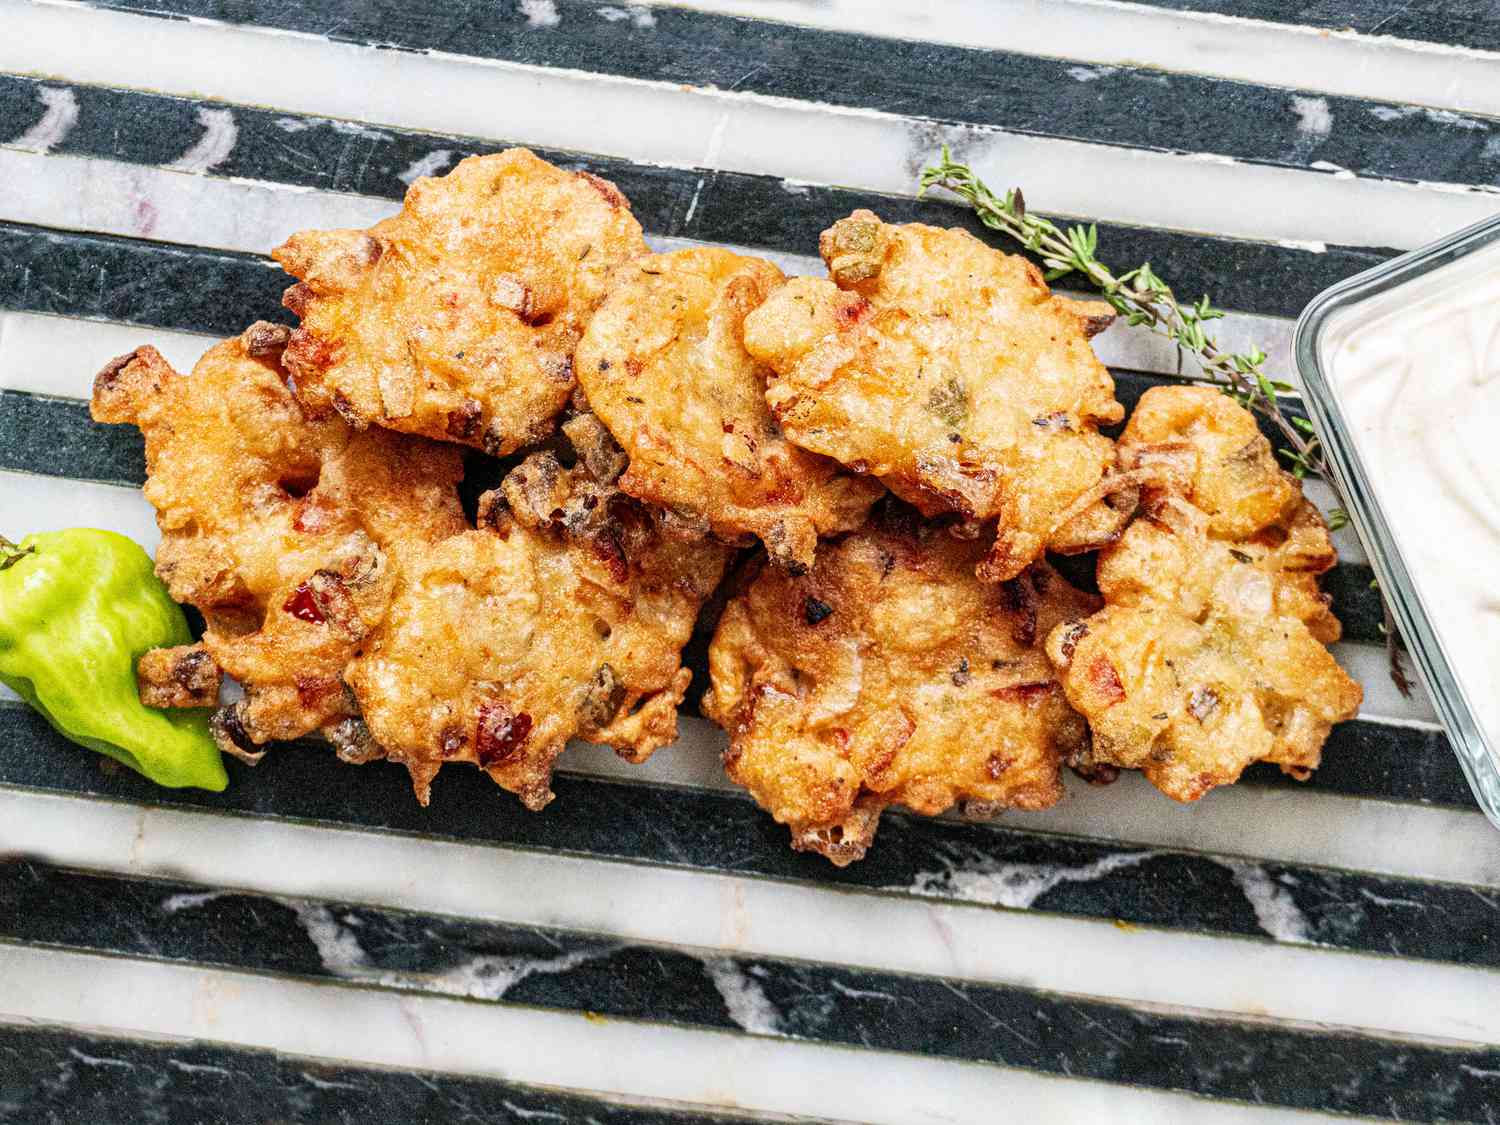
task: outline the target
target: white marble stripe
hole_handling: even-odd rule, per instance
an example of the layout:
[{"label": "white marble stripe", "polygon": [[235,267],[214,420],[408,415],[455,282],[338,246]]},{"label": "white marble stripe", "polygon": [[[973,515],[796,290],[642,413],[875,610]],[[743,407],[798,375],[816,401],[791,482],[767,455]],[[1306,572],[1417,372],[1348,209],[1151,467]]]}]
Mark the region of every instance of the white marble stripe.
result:
[{"label": "white marble stripe", "polygon": [[116,531],[128,536],[154,554],[161,537],[153,511],[138,488],[0,470],[0,532],[11,538],[21,534],[86,526]]},{"label": "white marble stripe", "polygon": [[[1245,939],[1119,927],[1111,922],[907,897],[672,869],[239,817],[162,810],[0,788],[0,841],[8,849],[91,870],[166,877],[271,894],[341,900],[616,935],[625,939],[1002,983],[1129,1002],[1374,1030],[1404,1036],[1500,1044],[1500,971]],[[1003,882],[1005,871],[975,877]],[[545,888],[546,894],[519,893],[522,888]]]},{"label": "white marble stripe", "polygon": [[991,1121],[997,1104],[1018,1118],[1041,1123],[1096,1121],[1173,1125],[1199,1122],[1254,1125],[1333,1120],[1323,1115],[1208,1101],[1196,1097],[890,1052],[871,1052],[543,1010],[318,984],[218,970],[0,945],[0,975],[13,982],[0,997],[0,1017],[12,1022],[32,1020],[154,1036],[185,1037],[380,1066],[499,1077],[507,1080],[638,1098],[686,1101],[745,1111],[809,1115],[890,1125],[931,1125]]},{"label": "white marble stripe", "polygon": [[145,343],[153,344],[179,370],[189,370],[214,340],[213,336],[116,322],[0,310],[0,388],[85,400],[91,395],[94,375],[104,363]]},{"label": "white marble stripe", "polygon": [[[383,51],[287,33],[193,21],[172,21],[24,0],[0,0],[0,70],[246,102],[357,120],[619,155],[633,160],[768,174],[799,182],[829,182],[909,194],[920,166],[947,140],[984,175],[1003,185],[1022,177],[1033,205],[1057,213],[1247,237],[1412,248],[1491,214],[1500,201],[1486,192],[1442,185],[1413,185],[1252,165],[1219,156],[1179,156],[1027,136],[749,94],[443,55]],[[14,165],[0,168],[0,180],[13,183]]]},{"label": "white marble stripe", "polygon": [[668,0],[658,5],[783,21],[838,31],[1056,57],[1094,64],[1141,66],[1233,79],[1251,83],[1491,114],[1500,113],[1500,53],[1251,20],[1102,0],[932,0],[919,4],[895,4],[878,0]]}]

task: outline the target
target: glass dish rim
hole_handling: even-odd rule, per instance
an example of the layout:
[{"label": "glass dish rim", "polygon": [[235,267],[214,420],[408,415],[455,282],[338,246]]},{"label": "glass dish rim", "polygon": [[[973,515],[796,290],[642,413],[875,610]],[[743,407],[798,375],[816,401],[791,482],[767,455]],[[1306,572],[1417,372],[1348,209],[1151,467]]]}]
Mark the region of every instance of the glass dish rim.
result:
[{"label": "glass dish rim", "polygon": [[1348,515],[1368,553],[1370,561],[1415,666],[1419,680],[1428,691],[1475,798],[1490,822],[1500,829],[1500,746],[1488,747],[1440,637],[1423,602],[1357,449],[1336,394],[1326,378],[1318,355],[1320,342],[1332,320],[1344,311],[1500,243],[1500,212],[1425,246],[1396,257],[1333,285],[1316,296],[1300,314],[1293,332],[1293,351],[1303,384],[1303,400],[1328,458],[1329,467],[1349,505]]}]

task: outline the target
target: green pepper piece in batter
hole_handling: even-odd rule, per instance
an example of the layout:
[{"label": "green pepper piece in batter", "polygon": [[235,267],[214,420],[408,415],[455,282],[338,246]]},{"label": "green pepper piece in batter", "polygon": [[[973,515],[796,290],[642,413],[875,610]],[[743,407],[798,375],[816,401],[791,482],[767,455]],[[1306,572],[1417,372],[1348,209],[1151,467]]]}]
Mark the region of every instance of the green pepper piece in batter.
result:
[{"label": "green pepper piece in batter", "polygon": [[140,703],[136,677],[137,659],[149,649],[191,643],[187,622],[154,572],[152,559],[140,546],[122,535],[93,528],[35,534],[14,545],[0,537],[0,681],[15,691],[68,739],[119,761],[162,786],[223,790],[228,782],[220,754],[208,732],[205,710],[155,710]]}]

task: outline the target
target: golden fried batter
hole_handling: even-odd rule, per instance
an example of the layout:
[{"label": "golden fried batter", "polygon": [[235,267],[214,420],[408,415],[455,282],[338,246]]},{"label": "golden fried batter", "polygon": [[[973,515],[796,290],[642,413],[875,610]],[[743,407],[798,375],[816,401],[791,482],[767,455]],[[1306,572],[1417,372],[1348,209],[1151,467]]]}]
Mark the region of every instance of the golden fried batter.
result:
[{"label": "golden fried batter", "polygon": [[319,411],[336,410],[357,427],[371,424],[475,446],[501,456],[544,436],[573,389],[572,355],[587,318],[603,297],[609,269],[646,251],[640,227],[615,185],[586,173],[565,172],[521,148],[465,160],[444,177],[416,181],[399,213],[367,230],[315,231],[294,234],[273,256],[301,282],[288,289],[284,303],[303,320],[285,354],[302,402]]},{"label": "golden fried batter", "polygon": [[1277,762],[1286,773],[1305,778],[1316,765],[1331,725],[1356,715],[1363,693],[1323,645],[1338,638],[1339,626],[1315,577],[1335,564],[1335,553],[1320,514],[1302,498],[1299,482],[1276,466],[1273,452],[1248,412],[1217,391],[1202,387],[1160,387],[1144,395],[1120,442],[1121,463],[1149,472],[1141,513],[1117,543],[1101,552],[1097,577],[1107,608],[1085,620],[1059,625],[1048,638],[1047,652],[1061,673],[1069,701],[1088,718],[1093,735],[1089,763],[1138,768],[1163,792],[1180,801],[1194,801],[1214,786],[1232,783],[1252,761]]},{"label": "golden fried batter", "polygon": [[1096,427],[1123,417],[1110,377],[1087,341],[1100,325],[1099,308],[1052,297],[1039,271],[1020,257],[1004,255],[961,230],[883,223],[870,211],[858,211],[823,233],[819,247],[833,279],[793,278],[746,318],[745,343],[749,353],[775,370],[766,398],[790,441],[879,479],[928,515],[954,511],[970,522],[998,519],[995,545],[980,567],[980,577],[994,582],[1012,578],[1047,549],[1085,550],[1117,536],[1129,512],[1103,511],[1115,450]]},{"label": "golden fried batter", "polygon": [[195,644],[147,650],[137,661],[138,695],[143,706],[157,708],[209,708],[217,705],[222,682],[221,669],[203,645]]},{"label": "golden fried batter", "polygon": [[812,572],[798,578],[765,566],[727,606],[710,650],[711,691],[703,699],[703,712],[730,732],[727,773],[792,832],[793,848],[820,852],[840,867],[864,856],[884,807],[895,804],[933,815],[961,802],[971,815],[991,815],[1003,808],[1041,809],[1061,799],[1060,760],[1081,751],[1087,728],[1066,702],[1038,641],[1057,623],[1090,612],[1099,601],[1073,588],[1042,562],[1005,584],[981,584],[973,571],[985,548],[888,511],[868,528],[821,546]]},{"label": "golden fried batter", "polygon": [[640,258],[617,269],[608,297],[591,322],[577,352],[576,373],[591,406],[624,446],[630,465],[619,486],[626,493],[670,510],[678,526],[707,530],[728,543],[742,542],[746,535],[762,538],[776,561],[804,569],[811,563],[818,537],[856,528],[883,490],[876,481],[846,474],[835,461],[799,449],[783,438],[764,400],[768,371],[745,351],[741,333],[744,319],[785,277],[768,261],[706,247]]},{"label": "golden fried batter", "polygon": [[728,549],[710,541],[689,543],[662,536],[651,516],[633,501],[589,477],[583,463],[565,470],[551,453],[533,454],[508,476],[501,491],[481,497],[482,527],[441,542],[402,569],[387,620],[351,667],[347,678],[359,701],[369,733],[350,755],[385,757],[408,766],[419,801],[426,803],[432,779],[445,761],[475,763],[534,810],[551,801],[550,780],[554,760],[573,736],[612,746],[630,761],[641,761],[676,737],[676,710],[692,675],[679,661],[698,612],[722,576]]},{"label": "golden fried batter", "polygon": [[[91,413],[98,421],[135,423],[145,435],[148,472],[145,495],[155,508],[162,533],[156,568],[175,600],[198,606],[208,623],[202,646],[217,664],[243,684],[246,698],[215,716],[215,733],[226,750],[254,758],[257,744],[296,737],[337,722],[353,712],[341,675],[357,647],[384,616],[398,557],[466,528],[456,489],[462,471],[458,448],[382,431],[356,432],[337,418],[308,418],[284,383],[279,361],[289,330],[263,322],[210,350],[187,376],[176,373],[154,348],[143,347],[108,364],[96,379]],[[148,691],[166,670],[153,664],[146,667]]]}]

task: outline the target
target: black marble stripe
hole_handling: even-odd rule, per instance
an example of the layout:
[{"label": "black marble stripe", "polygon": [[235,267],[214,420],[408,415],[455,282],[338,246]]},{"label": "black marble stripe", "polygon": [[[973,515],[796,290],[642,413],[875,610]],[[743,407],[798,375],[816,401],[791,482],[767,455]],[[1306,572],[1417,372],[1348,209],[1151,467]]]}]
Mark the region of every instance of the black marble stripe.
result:
[{"label": "black marble stripe", "polygon": [[582,1093],[527,1085],[502,1079],[359,1066],[244,1047],[187,1041],[164,1043],[48,1026],[0,1024],[0,1121],[9,1125],[100,1125],[151,1122],[157,1125],[261,1125],[291,1121],[332,1125],[381,1122],[421,1125],[464,1121],[508,1125],[564,1122],[599,1125],[725,1125],[762,1120],[717,1109],[636,1105]]},{"label": "black marble stripe", "polygon": [[[597,935],[429,915],[361,905],[210,891],[190,883],[149,881],[71,872],[20,859],[0,863],[0,940],[449,995],[625,1018],[926,1055],[1264,1104],[1417,1121],[1473,1120],[1500,1095],[1500,1048],[1434,1047],[1333,1030],[1306,1030],[1164,1012],[1026,988],[625,942]],[[752,1026],[726,1000],[725,990],[762,999]],[[4,1087],[0,1084],[0,1121],[4,1119]]]},{"label": "black marble stripe", "polygon": [[0,468],[79,480],[142,486],[145,480],[144,444],[138,429],[93,423],[86,402],[0,389]]},{"label": "black marble stripe", "polygon": [[1176,11],[1208,13],[1333,30],[1350,30],[1366,35],[1376,35],[1484,50],[1500,50],[1500,3],[1492,0],[1306,0],[1133,0],[1133,2]]},{"label": "black marble stripe", "polygon": [[1441,730],[1430,730],[1357,719],[1334,727],[1324,748],[1321,766],[1308,782],[1297,782],[1270,765],[1255,765],[1244,774],[1241,782],[1307,788],[1354,797],[1401,801],[1469,809],[1478,807],[1447,737]]},{"label": "black marble stripe", "polygon": [[159,805],[389,830],[511,848],[548,851],[901,894],[954,903],[997,904],[1195,932],[1265,938],[1250,896],[1270,894],[1296,910],[1301,931],[1281,930],[1277,939],[1343,949],[1500,968],[1500,891],[1277,862],[1223,859],[1204,854],[1029,831],[1022,813],[988,826],[888,814],[867,859],[839,872],[819,857],[791,852],[785,831],[738,793],[661,787],[563,775],[553,781],[557,799],[542,815],[530,814],[475,770],[449,769],[439,775],[429,810],[413,801],[404,771],[386,764],[369,765],[353,778],[326,748],[308,745],[271,753],[253,773],[231,762],[231,786],[224,795],[161,790],[62,741],[39,717],[18,705],[0,706],[0,784],[53,792],[102,796]]},{"label": "black marble stripe", "polygon": [[[506,142],[392,129],[355,128],[331,119],[140,92],[0,75],[0,140],[20,136],[43,115],[42,89],[68,90],[78,105],[78,122],[52,151],[136,164],[161,165],[175,160],[204,135],[199,110],[231,113],[238,134],[233,149],[211,174],[397,199],[402,197],[414,167],[439,175],[464,155],[502,150]],[[982,231],[966,211],[945,203],[825,186],[788,184],[776,177],[637,164],[612,157],[542,149],[541,154],[565,166],[586,167],[615,181],[628,195],[646,230],[658,235],[731,243],[814,256],[819,231],[857,207],[870,207],[892,221],[921,221]],[[1321,289],[1387,259],[1389,251],[1334,246],[1321,253],[1274,244],[1111,224],[1101,227],[1101,259],[1127,267],[1148,260],[1187,297],[1210,292],[1221,307],[1292,317]]]},{"label": "black marble stripe", "polygon": [[0,221],[0,308],[232,336],[258,318],[295,324],[294,318],[280,306],[280,296],[291,280],[273,261],[253,255],[196,247],[185,247],[96,234],[83,234]]},{"label": "black marble stripe", "polygon": [[345,0],[315,5],[287,4],[279,0],[108,0],[100,6],[145,13],[218,19],[329,37],[337,41],[501,60],[855,107],[920,119],[909,123],[913,145],[927,146],[933,120],[1107,144],[1180,152],[1208,151],[1237,159],[1303,169],[1326,162],[1369,176],[1486,185],[1500,181],[1500,154],[1486,146],[1500,125],[1484,117],[1404,111],[1402,106],[1339,96],[1309,94],[1217,78],[1128,66],[1099,67],[1068,60],[837,31],[667,7],[651,8],[651,22],[607,18],[593,0],[555,0],[556,21],[531,19],[518,2],[467,8],[458,19],[443,0],[420,0],[399,5]]},{"label": "black marble stripe", "polygon": [[[0,389],[0,468],[45,475],[138,486],[145,482],[144,448],[139,432],[132,427],[93,423],[85,402]],[[1329,589],[1335,595],[1334,608],[1344,622],[1348,641],[1380,643],[1381,605],[1377,594],[1369,588],[1369,568],[1361,566],[1336,567]],[[1118,397],[1130,409],[1147,387],[1168,382],[1160,377],[1118,372]]]}]

